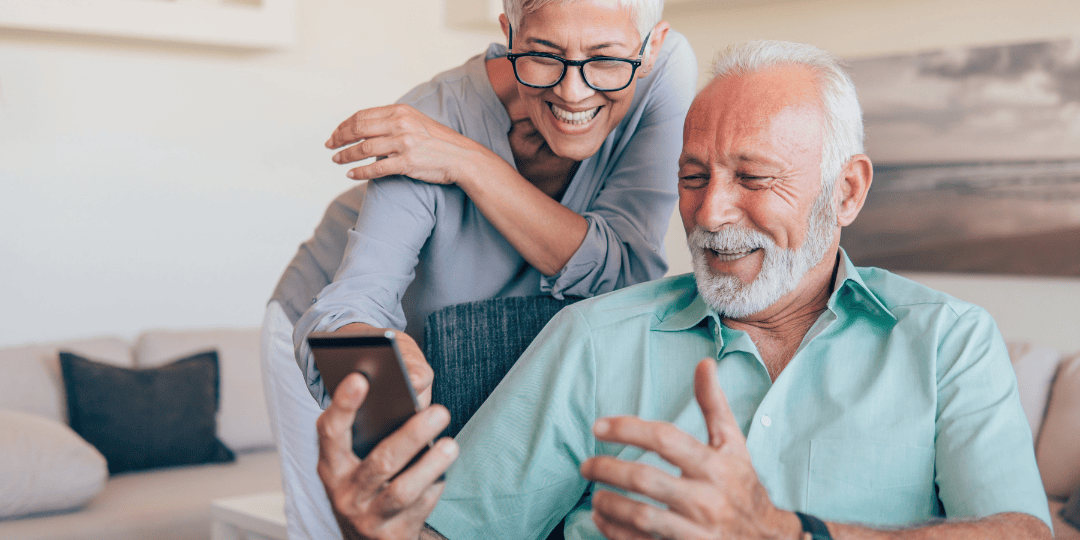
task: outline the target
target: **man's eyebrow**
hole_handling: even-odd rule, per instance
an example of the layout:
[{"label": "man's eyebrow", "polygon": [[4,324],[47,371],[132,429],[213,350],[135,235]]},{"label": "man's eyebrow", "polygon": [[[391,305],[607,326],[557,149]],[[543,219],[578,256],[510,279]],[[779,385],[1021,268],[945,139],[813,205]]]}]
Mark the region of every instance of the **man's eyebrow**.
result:
[{"label": "man's eyebrow", "polygon": [[737,160],[738,162],[752,164],[768,166],[780,166],[785,165],[783,161],[771,157],[763,154],[751,153],[746,153],[738,155]]},{"label": "man's eyebrow", "polygon": [[700,166],[705,167],[706,163],[700,159],[695,156],[683,154],[679,159],[678,164],[680,167],[688,165]]}]

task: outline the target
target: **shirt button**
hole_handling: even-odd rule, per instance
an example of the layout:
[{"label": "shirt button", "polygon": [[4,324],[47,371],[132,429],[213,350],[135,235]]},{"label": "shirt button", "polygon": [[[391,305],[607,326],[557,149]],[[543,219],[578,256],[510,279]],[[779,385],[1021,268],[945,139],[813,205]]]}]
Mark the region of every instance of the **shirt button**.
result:
[{"label": "shirt button", "polygon": [[772,422],[771,419],[768,415],[763,415],[760,419],[761,424],[766,428],[770,427]]}]

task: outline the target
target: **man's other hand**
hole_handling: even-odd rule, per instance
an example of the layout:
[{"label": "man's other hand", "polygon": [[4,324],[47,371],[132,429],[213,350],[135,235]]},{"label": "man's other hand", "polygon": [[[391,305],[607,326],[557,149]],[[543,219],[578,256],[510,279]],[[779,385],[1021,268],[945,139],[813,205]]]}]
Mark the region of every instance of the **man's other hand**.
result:
[{"label": "man's other hand", "polygon": [[610,491],[598,490],[593,495],[593,520],[606,537],[612,539],[667,538],[727,538],[734,539],[798,537],[801,526],[795,514],[776,509],[756,475],[745,440],[717,380],[715,359],[705,359],[699,363],[695,372],[695,396],[704,415],[709,437],[707,445],[669,423],[645,421],[632,416],[601,418],[594,426],[594,434],[601,441],[635,446],[655,453],[681,470],[683,475],[676,477],[646,464],[625,461],[609,456],[592,457],[583,463],[581,471],[584,478],[648,497],[664,505],[666,509],[637,501]]},{"label": "man's other hand", "polygon": [[356,413],[368,392],[368,382],[362,375],[354,373],[347,376],[337,388],[330,405],[319,417],[317,423],[320,450],[317,471],[324,485],[346,539],[418,539],[425,521],[441,495],[444,485],[439,479],[456,458],[459,449],[453,439],[445,438],[436,442],[432,449],[408,469],[401,469],[449,424],[449,412],[440,405],[430,406],[415,415],[399,429],[378,444],[363,461],[352,450],[351,429]]}]

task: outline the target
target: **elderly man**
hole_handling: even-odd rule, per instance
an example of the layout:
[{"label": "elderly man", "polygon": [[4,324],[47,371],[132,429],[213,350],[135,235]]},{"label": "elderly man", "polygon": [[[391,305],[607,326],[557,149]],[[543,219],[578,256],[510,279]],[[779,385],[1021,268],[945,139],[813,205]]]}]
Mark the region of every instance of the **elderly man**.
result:
[{"label": "elderly man", "polygon": [[367,387],[360,376],[350,376],[320,420],[320,471],[343,522],[371,537],[416,538],[426,518],[425,534],[459,538],[542,538],[564,518],[566,538],[969,538],[1050,538],[1049,515],[1009,360],[993,321],[983,310],[881,270],[854,267],[839,246],[841,228],[856,219],[871,184],[873,166],[863,153],[861,115],[852,84],[828,54],[805,45],[754,41],[731,48],[717,62],[715,79],[697,96],[686,121],[680,168],[680,210],[694,257],[694,273],[641,285],[570,306],[550,323],[459,436],[461,457],[441,484],[437,479],[460,451],[453,440],[440,440],[416,465],[393,477],[446,422],[446,410],[434,406],[420,413],[361,462],[349,451],[348,428]]}]

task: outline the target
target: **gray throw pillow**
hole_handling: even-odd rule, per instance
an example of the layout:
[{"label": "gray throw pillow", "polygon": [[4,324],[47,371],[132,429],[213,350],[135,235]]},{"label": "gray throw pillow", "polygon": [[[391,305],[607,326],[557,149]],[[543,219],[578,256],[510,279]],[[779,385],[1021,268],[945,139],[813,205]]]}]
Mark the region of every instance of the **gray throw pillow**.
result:
[{"label": "gray throw pillow", "polygon": [[209,350],[153,369],[131,369],[95,362],[67,352],[59,353],[69,412],[69,423],[72,429],[99,450],[106,458],[110,474],[158,467],[234,461],[236,455],[216,437],[216,415],[219,399],[219,374],[217,353]]}]

